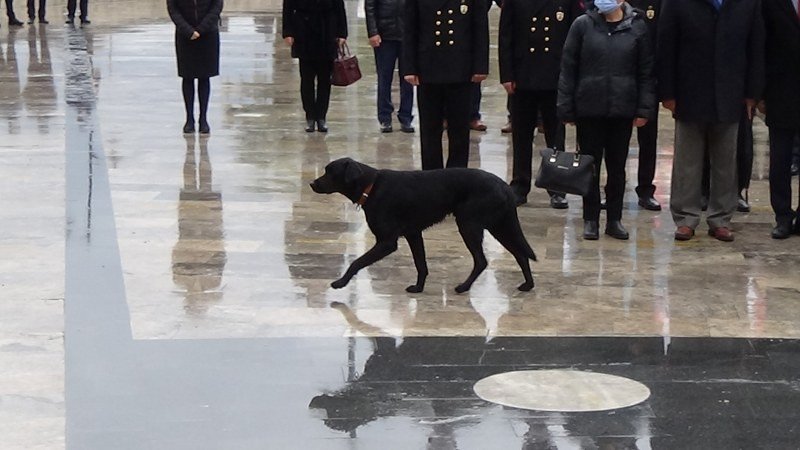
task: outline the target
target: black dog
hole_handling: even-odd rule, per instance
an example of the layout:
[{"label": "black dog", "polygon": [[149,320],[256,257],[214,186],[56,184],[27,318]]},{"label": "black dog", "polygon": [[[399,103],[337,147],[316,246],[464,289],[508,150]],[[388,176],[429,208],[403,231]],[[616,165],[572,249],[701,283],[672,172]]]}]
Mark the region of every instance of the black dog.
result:
[{"label": "black dog", "polygon": [[535,287],[528,259],[536,260],[536,256],[523,235],[516,210],[514,194],[509,186],[496,176],[478,169],[456,168],[422,171],[405,171],[379,170],[348,158],[331,161],[325,168],[325,174],[312,182],[311,187],[315,193],[339,193],[363,207],[369,228],[376,237],[376,243],[371,249],[353,262],[342,277],[330,285],[336,289],[344,287],[359,270],[383,258],[396,250],[399,237],[405,237],[410,247],[418,274],[416,283],[406,288],[408,292],[422,292],[428,272],[422,235],[423,230],[441,221],[449,214],[454,215],[460,233],[474,260],[474,267],[467,279],[455,288],[458,293],[466,292],[487,265],[482,246],[484,230],[488,230],[515,258],[522,270],[525,280],[517,289],[527,291]]}]

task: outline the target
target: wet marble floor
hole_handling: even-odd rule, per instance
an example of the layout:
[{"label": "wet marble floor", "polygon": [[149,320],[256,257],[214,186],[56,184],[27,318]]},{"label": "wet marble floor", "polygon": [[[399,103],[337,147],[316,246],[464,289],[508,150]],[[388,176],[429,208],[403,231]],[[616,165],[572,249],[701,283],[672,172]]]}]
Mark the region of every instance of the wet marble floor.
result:
[{"label": "wet marble floor", "polygon": [[[381,168],[412,169],[420,166],[418,135],[379,133],[375,116],[375,77],[360,4],[349,1],[351,46],[360,59],[365,78],[349,88],[334,88],[327,135],[303,133],[297,67],[280,37],[279,6],[250,0],[227,5],[222,24],[222,75],[212,80],[211,137],[182,136],[183,113],[172,42],[173,29],[159,0],[122,0],[94,7],[92,27],[72,28],[58,23],[63,2],[52,1],[50,26],[0,27],[0,252],[0,395],[0,447],[30,449],[197,448],[799,448],[800,378],[800,238],[771,241],[772,216],[768,200],[765,126],[756,120],[756,158],[750,197],[753,211],[735,216],[736,241],[726,245],[704,235],[684,244],[673,241],[670,213],[641,211],[630,184],[623,219],[631,232],[630,241],[583,241],[579,198],[571,197],[568,211],[550,210],[545,193],[534,191],[519,212],[524,231],[541,260],[534,265],[537,288],[528,294],[515,291],[522,277],[512,257],[488,236],[484,245],[490,264],[469,293],[458,296],[453,289],[470,271],[471,261],[451,219],[425,233],[430,274],[424,294],[403,291],[416,275],[407,246],[357,275],[347,288],[333,291],[328,284],[374,242],[361,213],[343,197],[315,195],[308,186],[330,160],[347,155]],[[545,413],[506,408],[480,400],[470,386],[485,375],[527,368],[572,368],[626,376],[646,384],[653,394],[644,404],[608,413]],[[495,44],[491,77],[483,86],[482,112],[490,130],[471,135],[470,165],[510,178],[510,138],[498,131],[505,122],[505,97],[497,79]],[[668,205],[672,146],[672,120],[662,115],[656,197]],[[629,163],[629,178],[635,179],[636,142]],[[490,15],[496,41],[497,10]]]}]

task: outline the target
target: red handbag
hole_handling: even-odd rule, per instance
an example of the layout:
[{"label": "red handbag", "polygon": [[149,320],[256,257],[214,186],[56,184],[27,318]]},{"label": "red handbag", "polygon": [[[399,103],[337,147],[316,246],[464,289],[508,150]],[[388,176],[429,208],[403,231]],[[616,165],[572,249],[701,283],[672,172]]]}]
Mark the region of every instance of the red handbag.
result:
[{"label": "red handbag", "polygon": [[348,86],[359,80],[362,76],[357,57],[351,53],[346,43],[339,47],[337,58],[333,61],[332,85],[339,86]]}]

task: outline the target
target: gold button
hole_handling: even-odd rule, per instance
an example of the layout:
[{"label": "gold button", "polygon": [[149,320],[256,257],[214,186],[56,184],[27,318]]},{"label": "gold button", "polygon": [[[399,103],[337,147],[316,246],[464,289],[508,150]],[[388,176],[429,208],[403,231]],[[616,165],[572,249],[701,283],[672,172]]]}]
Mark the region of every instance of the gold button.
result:
[{"label": "gold button", "polygon": [[549,52],[549,48],[547,47],[545,47],[544,50],[545,52]]},{"label": "gold button", "polygon": [[453,24],[453,20],[451,18],[449,21],[448,19],[448,24]]},{"label": "gold button", "polygon": [[441,21],[437,21],[434,23],[438,26],[441,25]]},{"label": "gold button", "polygon": [[549,21],[550,19],[549,15],[547,18],[546,16],[544,20],[546,21]]},{"label": "gold button", "polygon": [[455,42],[451,40],[450,42],[449,40],[449,45],[453,45],[454,43]]},{"label": "gold button", "polygon": [[533,17],[532,20],[533,22],[537,22],[538,18],[537,17]]},{"label": "gold button", "polygon": [[546,37],[544,38],[545,42],[547,42],[551,39],[548,37]]},{"label": "gold button", "polygon": [[530,48],[530,52],[532,53],[535,52],[535,48]]},{"label": "gold button", "polygon": [[535,27],[531,27],[531,32],[535,32],[536,30],[536,28]]},{"label": "gold button", "polygon": [[440,10],[436,12],[437,15],[441,15],[442,13],[442,11]]},{"label": "gold button", "polygon": [[453,14],[453,10],[451,9],[452,10],[448,10],[448,14]]},{"label": "gold button", "polygon": [[452,30],[448,30],[448,34],[451,35],[455,32]]},{"label": "gold button", "polygon": [[440,41],[436,41],[435,44],[436,46],[440,46],[441,44],[441,42]]},{"label": "gold button", "polygon": [[438,30],[436,32],[435,30],[435,35],[438,36],[442,33]]},{"label": "gold button", "polygon": [[544,27],[544,31],[546,32],[549,31],[549,27]]}]

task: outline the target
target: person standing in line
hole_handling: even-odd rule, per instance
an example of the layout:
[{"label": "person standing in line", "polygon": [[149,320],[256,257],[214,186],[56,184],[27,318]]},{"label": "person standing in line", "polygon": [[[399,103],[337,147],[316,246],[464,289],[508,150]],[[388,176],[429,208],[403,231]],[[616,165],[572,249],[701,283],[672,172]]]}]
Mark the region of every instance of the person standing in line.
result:
[{"label": "person standing in line", "polygon": [[417,100],[420,117],[420,138],[423,170],[444,168],[442,137],[443,122],[446,118],[449,148],[446,167],[467,167],[469,155],[469,120],[472,83],[479,83],[487,78],[489,63],[489,44],[487,7],[485,0],[448,0],[440,1],[418,0],[406,0],[402,71],[406,81],[417,87]]},{"label": "person standing in line", "polygon": [[[79,7],[80,5],[80,13],[79,17],[82,25],[86,25],[92,23],[88,18],[88,0],[80,0]],[[78,0],[67,0],[67,9],[68,11],[66,23],[69,24],[73,24],[77,7]]]},{"label": "person standing in line", "polygon": [[[394,108],[391,97],[392,84],[396,64],[402,63],[402,54],[403,24],[405,0],[365,0],[365,11],[367,30],[370,44],[374,49],[377,77],[377,113],[381,132],[388,133],[393,132],[392,121],[392,115]],[[400,89],[400,102],[398,112],[398,119],[401,125],[401,132],[411,133],[415,131],[411,124],[413,119],[412,111],[413,105],[413,86],[400,75],[399,79]]]},{"label": "person standing in line", "polygon": [[333,61],[337,58],[339,50],[346,42],[348,34],[346,13],[343,0],[284,0],[282,15],[284,40],[291,48],[292,57],[299,59],[299,66],[301,81],[301,99],[306,119],[306,132],[318,131],[326,133],[328,129],[326,118],[329,107],[333,66]]},{"label": "person standing in line", "polygon": [[595,162],[595,175],[590,192],[583,200],[584,240],[595,240],[599,238],[600,195],[599,188],[600,163],[603,158],[608,174],[605,190],[607,202],[607,220],[605,234],[617,239],[627,240],[630,236],[621,221],[625,183],[625,167],[633,127],[643,127],[654,114],[657,106],[653,73],[654,60],[647,25],[642,13],[621,0],[595,0],[594,7],[576,19],[571,27],[563,50],[557,102],[558,115],[566,124],[576,124],[580,153],[594,156]]},{"label": "person standing in line", "polygon": [[220,42],[219,27],[220,15],[223,8],[223,0],[167,0],[167,7],[169,15],[176,27],[175,40],[178,74],[182,79],[182,90],[186,115],[186,120],[182,131],[187,134],[195,131],[194,109],[195,87],[195,78],[197,81],[197,92],[199,99],[199,133],[204,134],[210,133],[210,127],[207,120],[207,112],[210,96],[210,78],[219,75],[219,58]]},{"label": "person standing in line", "polygon": [[800,134],[800,90],[797,85],[800,81],[800,61],[797,57],[800,53],[800,7],[797,0],[763,0],[763,11],[766,33],[765,59],[766,75],[766,83],[763,102],[759,103],[759,109],[766,114],[766,123],[769,129],[770,158],[769,177],[770,202],[775,215],[776,224],[771,233],[773,239],[787,239],[793,232],[800,235],[800,201],[796,210],[792,210],[792,156],[796,141]]},{"label": "person standing in line", "polygon": [[[524,0],[504,0],[500,18],[499,35],[499,62],[501,82],[510,97],[513,158],[512,180],[510,184],[515,193],[518,206],[525,203],[531,187],[533,143],[538,117],[541,113],[547,147],[563,151],[565,147],[565,139],[563,127],[556,114],[556,102],[562,50],[571,24],[582,12],[576,0],[540,0],[532,2]],[[551,208],[564,209],[569,206],[563,193],[549,191]]]},{"label": "person standing in line", "polygon": [[[36,0],[27,0],[28,24],[33,24],[36,18],[36,10],[35,6]],[[46,11],[46,0],[39,0],[38,5],[38,20],[40,24],[48,24],[49,22],[45,19]]]},{"label": "person standing in line", "polygon": [[5,0],[6,10],[8,21],[8,26],[22,26],[24,22],[22,22],[17,19],[13,9],[13,0]]},{"label": "person standing in line", "polygon": [[663,4],[658,33],[658,85],[663,105],[672,112],[675,119],[675,146],[672,178],[670,208],[676,226],[675,239],[680,241],[691,240],[700,221],[703,161],[707,150],[710,169],[710,189],[707,218],[710,236],[727,243],[734,240],[730,222],[737,205],[737,174],[736,157],[737,137],[742,107],[751,119],[756,100],[760,97],[764,81],[764,27],[760,0],[669,0]]},{"label": "person standing in line", "polygon": [[[473,83],[471,92],[470,115],[470,119],[469,126],[471,130],[476,131],[483,132],[487,130],[486,124],[481,120],[482,116],[480,112],[480,107],[482,99],[482,82]],[[502,0],[486,0],[487,21],[488,19],[488,14],[494,2],[498,7],[502,8]]]}]

